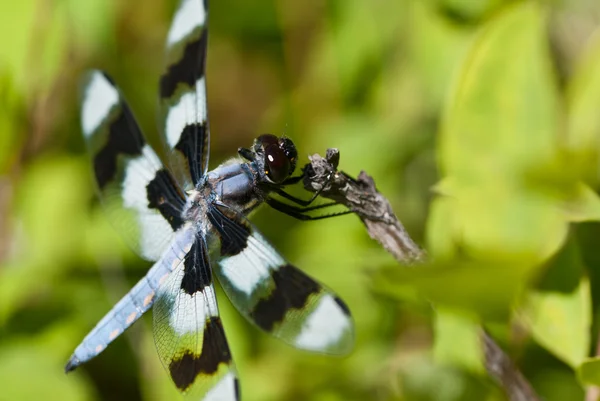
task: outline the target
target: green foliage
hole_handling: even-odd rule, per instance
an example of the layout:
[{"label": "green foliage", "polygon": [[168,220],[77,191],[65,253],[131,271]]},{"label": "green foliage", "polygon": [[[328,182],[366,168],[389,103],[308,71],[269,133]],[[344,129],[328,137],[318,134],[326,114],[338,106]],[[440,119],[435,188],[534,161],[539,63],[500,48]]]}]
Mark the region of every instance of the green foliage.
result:
[{"label": "green foliage", "polygon": [[[600,6],[587,1],[429,0],[303,2],[214,0],[211,9],[208,85],[213,167],[264,131],[292,136],[303,156],[337,146],[341,152],[340,168],[352,175],[366,169],[415,239],[426,247],[430,260],[420,267],[402,267],[369,238],[359,220],[349,216],[305,225],[269,209],[261,210],[252,219],[287,258],[334,289],[347,301],[357,324],[356,350],[346,359],[297,352],[249,326],[219,292],[221,311],[241,381],[244,400],[334,400],[473,401],[506,399],[484,371],[479,335],[482,326],[495,335],[545,400],[582,399],[587,385],[600,385],[600,366],[595,349],[598,333],[598,251],[600,131],[600,28],[586,30],[589,13],[600,12]],[[82,71],[92,66],[107,69],[123,90],[152,144],[156,141],[155,96],[164,40],[175,0],[153,0],[145,3],[95,0],[23,1],[0,4],[0,400],[165,400],[178,398],[155,353],[149,320],[140,321],[100,356],[73,374],[63,375],[63,366],[76,344],[149,267],[132,254],[109,224],[96,200],[78,123],[77,88]],[[581,29],[564,29],[564,20],[575,21]],[[587,235],[576,232],[584,221]]]},{"label": "green foliage", "polygon": [[579,366],[578,373],[579,380],[583,383],[589,385],[600,385],[600,358],[595,357],[593,358],[588,358]]},{"label": "green foliage", "polygon": [[472,372],[481,374],[485,372],[483,364],[483,350],[480,337],[481,329],[477,324],[477,320],[453,310],[449,310],[442,308],[436,308],[435,323],[435,340],[433,352],[436,362],[460,366]]},{"label": "green foliage", "polygon": [[590,343],[589,339],[590,321],[590,301],[589,284],[587,280],[583,280],[573,293],[566,294],[548,293],[535,293],[530,294],[531,321],[528,323],[531,327],[533,337],[543,346],[570,365],[576,367],[581,363],[587,354]]},{"label": "green foliage", "polygon": [[547,267],[537,287],[529,292],[526,299],[523,318],[531,329],[531,335],[540,344],[566,363],[575,368],[581,364],[587,355],[590,345],[591,313],[591,297],[588,279],[584,275],[584,268],[577,248],[573,241],[569,241]]},{"label": "green foliage", "polygon": [[576,66],[576,70],[567,88],[566,99],[568,110],[568,134],[565,138],[565,147],[578,156],[577,161],[581,168],[587,173],[586,178],[594,185],[598,185],[598,155],[599,149],[597,133],[600,126],[600,116],[594,104],[600,96],[600,75],[597,68],[600,62],[600,35],[595,35],[590,42]]}]

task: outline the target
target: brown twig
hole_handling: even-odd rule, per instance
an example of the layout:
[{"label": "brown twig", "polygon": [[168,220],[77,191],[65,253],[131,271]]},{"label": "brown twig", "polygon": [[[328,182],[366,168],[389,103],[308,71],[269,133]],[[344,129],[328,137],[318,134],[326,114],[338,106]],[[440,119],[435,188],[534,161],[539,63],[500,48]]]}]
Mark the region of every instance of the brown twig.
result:
[{"label": "brown twig", "polygon": [[[304,167],[305,174],[304,183],[305,189],[313,192],[321,190],[321,196],[331,199],[348,208],[358,216],[365,225],[370,236],[377,241],[401,263],[414,265],[425,261],[427,255],[412,239],[394,213],[389,201],[377,191],[374,180],[362,170],[357,179],[352,178],[345,173],[337,170],[340,155],[338,149],[328,149],[325,158],[317,154],[309,158],[311,162]],[[503,387],[510,401],[536,401],[540,400],[529,383],[513,363],[509,357],[491,337],[488,333],[482,330],[482,345],[484,349],[486,371]]]},{"label": "brown twig", "polygon": [[304,183],[305,189],[314,192],[319,190],[323,187],[321,195],[347,207],[355,213],[365,225],[370,236],[377,241],[400,262],[407,263],[414,263],[424,260],[425,254],[411,238],[394,213],[387,199],[377,191],[374,180],[364,172],[360,173],[356,180],[341,171],[337,171],[337,165],[339,161],[339,151],[335,149],[327,149],[326,158],[316,155],[310,157],[311,163],[307,165]]}]

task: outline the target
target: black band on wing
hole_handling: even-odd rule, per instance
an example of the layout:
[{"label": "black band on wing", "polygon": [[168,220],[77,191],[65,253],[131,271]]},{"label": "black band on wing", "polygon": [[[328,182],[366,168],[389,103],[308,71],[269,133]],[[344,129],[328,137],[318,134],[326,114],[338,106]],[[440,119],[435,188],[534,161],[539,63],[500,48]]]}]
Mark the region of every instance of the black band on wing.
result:
[{"label": "black band on wing", "polygon": [[199,291],[202,291],[207,286],[211,285],[212,281],[212,273],[210,267],[207,247],[203,239],[197,238],[184,261],[184,275],[181,282],[181,289],[187,294],[192,295]]},{"label": "black band on wing", "polygon": [[260,300],[255,306],[250,315],[257,325],[267,331],[271,331],[276,323],[282,322],[290,309],[301,309],[306,306],[308,298],[313,294],[318,294],[321,290],[321,286],[308,276],[293,266],[286,264],[276,269],[272,270],[271,277],[275,285],[268,297]]},{"label": "black band on wing", "polygon": [[188,387],[192,385],[198,375],[203,374],[210,375],[217,372],[221,363],[228,364],[231,362],[231,354],[226,340],[222,323],[219,317],[212,317],[206,321],[203,340],[202,349],[199,355],[195,354],[188,350],[178,358],[173,360],[169,366],[169,372],[175,384],[181,391],[185,391]]},{"label": "black band on wing", "polygon": [[182,212],[185,206],[185,201],[182,194],[178,191],[178,187],[171,175],[167,170],[161,168],[156,174],[154,179],[148,183],[146,188],[148,203],[148,207],[152,209],[158,209],[161,214],[169,223],[175,232],[179,228],[185,223],[182,217]]},{"label": "black band on wing", "polygon": [[120,101],[118,110],[113,117],[112,121],[108,126],[108,131],[107,140],[104,146],[97,153],[93,160],[95,174],[99,188],[103,190],[108,183],[115,179],[118,170],[117,161],[119,155],[125,155],[132,156],[141,155],[145,142],[141,132],[131,112],[126,104]]},{"label": "black band on wing", "polygon": [[212,204],[209,208],[207,215],[211,223],[217,231],[220,237],[221,247],[221,257],[237,255],[246,248],[248,239],[251,234],[251,228],[246,221],[242,221],[236,218],[234,214],[227,208],[219,205]]},{"label": "black band on wing", "polygon": [[[189,109],[188,114],[184,116],[178,115],[178,119],[184,118],[183,125],[175,124],[177,128],[165,126],[165,135],[170,139],[166,141],[170,150],[175,152],[172,162],[182,176],[182,185],[186,185],[189,179],[194,186],[199,184],[208,167],[209,136],[206,112],[205,85],[204,81],[208,32],[205,20],[203,24],[198,24],[191,32],[174,44],[168,50],[168,60],[170,64],[160,79],[160,91],[161,104],[167,117],[171,111],[183,105],[176,103],[184,101]],[[178,132],[168,132],[169,128]]]},{"label": "black band on wing", "polygon": [[204,75],[205,71],[205,65],[207,41],[207,31],[206,27],[202,27],[195,40],[188,43],[185,48],[182,57],[174,64],[170,65],[167,71],[160,77],[160,95],[163,99],[172,97],[180,84],[184,84],[188,87],[194,87],[198,79]]},{"label": "black band on wing", "polygon": [[349,318],[351,315],[349,308],[342,299],[337,296],[334,296],[334,300],[336,303]]},{"label": "black band on wing", "polygon": [[199,122],[186,126],[181,134],[179,141],[175,147],[176,150],[182,153],[186,160],[187,160],[191,178],[194,183],[199,183],[204,173],[203,168],[204,160],[199,161],[198,158],[202,159],[207,152],[208,142],[207,122]]}]

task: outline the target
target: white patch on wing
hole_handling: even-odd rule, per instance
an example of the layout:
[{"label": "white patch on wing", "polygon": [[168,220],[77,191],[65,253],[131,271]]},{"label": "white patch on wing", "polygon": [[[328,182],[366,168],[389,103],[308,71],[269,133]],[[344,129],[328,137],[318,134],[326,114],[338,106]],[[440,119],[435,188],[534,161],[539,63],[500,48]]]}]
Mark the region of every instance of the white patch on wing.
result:
[{"label": "white patch on wing", "polygon": [[168,144],[172,149],[178,144],[182,131],[186,126],[191,124],[205,122],[207,117],[206,106],[206,90],[204,76],[196,82],[196,91],[192,92],[186,93],[179,99],[178,103],[170,107],[166,120],[166,125],[165,129]]},{"label": "white patch on wing", "polygon": [[270,272],[285,263],[275,250],[257,233],[255,233],[248,238],[248,245],[244,250],[236,255],[224,258],[219,263],[223,275],[236,289],[245,293],[250,296],[259,284],[270,278]]},{"label": "white patch on wing", "polygon": [[329,294],[325,294],[321,298],[320,302],[311,314],[306,320],[302,329],[295,341],[297,347],[310,350],[325,350],[330,346],[334,344],[342,338],[345,332],[349,330],[351,326],[351,321],[336,302],[334,298]]},{"label": "white patch on wing", "polygon": [[168,38],[167,40],[168,46],[171,46],[184,38],[192,32],[196,27],[204,25],[206,18],[206,11],[204,8],[202,0],[184,0],[177,11],[168,34]]},{"label": "white patch on wing", "polygon": [[186,334],[193,333],[203,330],[206,319],[206,310],[205,299],[202,292],[197,292],[191,295],[180,289],[180,284],[184,274],[184,270],[182,267],[171,274],[176,274],[173,282],[178,284],[178,291],[175,296],[172,311],[169,320],[169,324],[178,335],[182,336]]},{"label": "white patch on wing", "polygon": [[181,288],[181,283],[184,276],[184,268],[182,267],[173,271],[168,279],[170,284],[161,287],[159,296],[164,296],[167,292],[166,296],[173,299],[173,304],[169,319],[169,324],[174,331],[179,336],[196,333],[203,330],[206,323],[206,319],[211,316],[218,316],[215,292],[211,286],[205,286],[203,290],[190,295]]},{"label": "white patch on wing", "polygon": [[205,286],[203,290],[204,295],[206,303],[206,309],[209,316],[214,317],[218,317],[219,315],[217,302],[216,297],[213,287],[209,286]]},{"label": "white patch on wing", "polygon": [[92,73],[84,94],[84,98],[82,106],[82,129],[85,136],[88,137],[96,130],[101,123],[108,115],[112,107],[119,103],[119,95],[117,89],[98,71]]},{"label": "white patch on wing", "polygon": [[172,232],[172,228],[168,222],[158,211],[151,211],[148,207],[148,202],[146,186],[154,179],[157,171],[161,169],[161,162],[151,148],[146,144],[142,149],[142,155],[128,161],[122,186],[122,192],[123,206],[134,211],[138,220],[140,240],[139,246],[142,256],[150,260],[156,260],[161,257],[165,242],[165,235]]},{"label": "white patch on wing", "polygon": [[188,294],[181,289],[176,296],[174,302],[173,309],[169,322],[174,331],[180,336],[191,333],[195,333],[203,330],[206,318],[205,304],[205,300],[201,292],[197,292],[192,295]]},{"label": "white patch on wing", "polygon": [[236,392],[236,388],[235,377],[232,372],[228,372],[205,396],[202,401],[237,401]]}]

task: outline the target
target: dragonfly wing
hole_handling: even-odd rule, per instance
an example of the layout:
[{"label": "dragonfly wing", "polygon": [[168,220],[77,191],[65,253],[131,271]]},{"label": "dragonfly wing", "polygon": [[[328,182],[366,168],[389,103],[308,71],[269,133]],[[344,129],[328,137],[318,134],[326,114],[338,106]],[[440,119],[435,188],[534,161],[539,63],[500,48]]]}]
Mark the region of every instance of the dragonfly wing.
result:
[{"label": "dragonfly wing", "polygon": [[200,0],[182,0],[174,18],[168,34],[166,49],[166,68],[160,79],[160,106],[162,118],[162,135],[170,160],[170,164],[180,183],[186,190],[195,187],[206,173],[208,168],[209,149],[210,139],[208,122],[205,74],[205,65],[207,45],[207,19],[208,15],[207,2]]},{"label": "dragonfly wing", "polygon": [[209,219],[219,238],[219,247],[220,259],[214,270],[224,290],[235,307],[250,321],[263,330],[298,348],[318,352],[334,354],[344,354],[350,351],[354,343],[353,324],[348,307],[336,294],[283,259],[278,253],[247,219],[244,215],[223,205],[213,205],[209,210]]},{"label": "dragonfly wing", "polygon": [[234,365],[219,314],[213,283],[206,244],[202,238],[197,238],[182,264],[159,289],[153,312],[153,322],[155,341],[160,358],[176,386],[189,400],[239,400],[239,387]]},{"label": "dragonfly wing", "polygon": [[185,205],[185,197],[168,170],[165,169],[157,155],[146,142],[138,125],[130,109],[111,79],[105,74],[99,71],[91,71],[85,78],[84,83],[81,116],[81,121],[84,138],[93,162],[93,169],[100,198],[109,218],[113,224],[138,254],[148,260],[155,261],[159,259],[172,240],[176,231],[183,226],[182,211]]},{"label": "dragonfly wing", "polygon": [[71,357],[65,369],[67,371],[73,370],[81,364],[86,362],[98,355],[114,340],[136,321],[153,305],[157,290],[162,282],[166,281],[170,273],[183,262],[185,256],[192,246],[193,238],[192,230],[186,229],[179,232],[170,248],[166,251],[161,259],[155,263],[145,276],[113,307],[79,345]]}]

